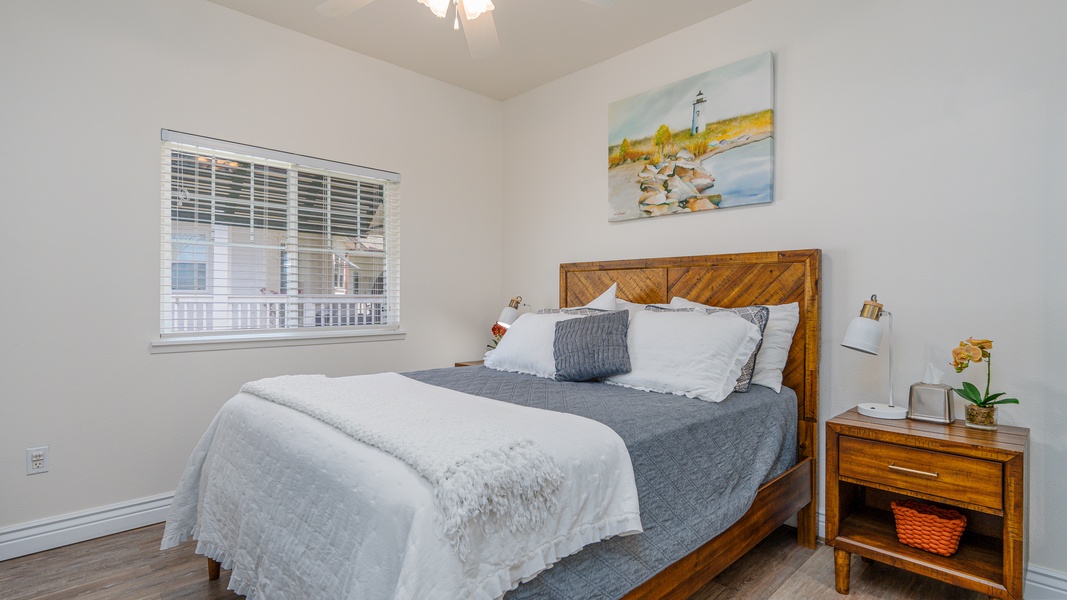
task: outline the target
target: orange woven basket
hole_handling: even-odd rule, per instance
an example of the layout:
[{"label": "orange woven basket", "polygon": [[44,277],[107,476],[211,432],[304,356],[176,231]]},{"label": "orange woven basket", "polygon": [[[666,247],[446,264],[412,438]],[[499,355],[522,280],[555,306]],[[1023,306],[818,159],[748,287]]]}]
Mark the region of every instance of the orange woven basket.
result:
[{"label": "orange woven basket", "polygon": [[967,522],[966,517],[957,511],[918,502],[913,500],[899,501],[893,500],[891,506],[895,517],[897,536],[901,543],[943,556],[950,556],[955,553]]}]

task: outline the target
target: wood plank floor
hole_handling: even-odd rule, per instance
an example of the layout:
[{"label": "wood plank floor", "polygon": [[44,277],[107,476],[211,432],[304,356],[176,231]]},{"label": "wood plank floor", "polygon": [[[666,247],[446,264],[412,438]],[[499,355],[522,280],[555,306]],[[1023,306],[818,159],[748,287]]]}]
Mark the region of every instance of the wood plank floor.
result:
[{"label": "wood plank floor", "polygon": [[[163,552],[158,550],[163,528],[160,524],[7,561],[0,562],[0,598],[7,600],[56,600],[76,598],[80,600],[218,600],[243,598],[227,590],[228,572],[224,570],[220,579],[213,582],[207,580],[206,559],[194,553],[195,542],[188,542],[177,548]],[[810,550],[795,545],[795,530],[783,526],[693,596],[691,600],[791,600],[800,598],[814,600],[901,600],[909,599],[975,600],[984,596],[877,563],[865,563],[855,556],[852,568],[852,592],[847,598],[834,591],[833,559],[832,550],[824,546]]]}]

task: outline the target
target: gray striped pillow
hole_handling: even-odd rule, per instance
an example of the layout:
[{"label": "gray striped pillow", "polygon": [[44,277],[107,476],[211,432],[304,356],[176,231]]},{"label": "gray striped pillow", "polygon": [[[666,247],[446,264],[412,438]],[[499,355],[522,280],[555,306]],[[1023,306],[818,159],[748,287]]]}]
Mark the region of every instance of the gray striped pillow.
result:
[{"label": "gray striped pillow", "polygon": [[629,312],[624,310],[557,322],[555,326],[554,351],[556,374],[555,379],[561,381],[586,381],[629,372],[631,368],[627,344],[627,334],[629,319]]}]

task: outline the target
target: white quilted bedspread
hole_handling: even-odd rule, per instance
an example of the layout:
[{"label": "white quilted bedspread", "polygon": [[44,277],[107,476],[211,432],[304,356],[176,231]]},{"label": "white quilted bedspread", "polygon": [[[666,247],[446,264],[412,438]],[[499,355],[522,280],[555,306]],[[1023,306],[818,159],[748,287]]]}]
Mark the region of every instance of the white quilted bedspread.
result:
[{"label": "white quilted bedspread", "polygon": [[611,429],[595,421],[572,415],[523,407],[433,387],[447,398],[461,417],[507,421],[509,429],[541,446],[564,471],[556,508],[537,531],[471,531],[470,555],[463,559],[435,527],[433,491],[430,482],[405,463],[307,415],[243,392],[225,404],[191,455],[175,496],[162,543],[164,550],[192,537],[199,540],[197,551],[232,569],[229,587],[253,600],[302,599],[493,599],[583,546],[613,536],[641,532],[637,494],[629,455],[622,441]]}]

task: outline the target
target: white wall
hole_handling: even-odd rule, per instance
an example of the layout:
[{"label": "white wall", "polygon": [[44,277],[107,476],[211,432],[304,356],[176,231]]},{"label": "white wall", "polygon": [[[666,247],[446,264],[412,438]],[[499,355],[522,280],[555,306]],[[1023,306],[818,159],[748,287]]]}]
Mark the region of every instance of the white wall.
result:
[{"label": "white wall", "polygon": [[[5,2],[0,23],[0,166],[4,260],[0,261],[0,528],[173,491],[188,455],[218,408],[246,380],[283,373],[320,372],[335,375],[435,367],[480,356],[503,299],[499,284],[502,104],[198,0]],[[148,342],[158,334],[159,223],[161,127],[401,172],[403,341],[152,355]],[[25,448],[51,446],[51,472],[25,476]]]},{"label": "white wall", "polygon": [[[1067,572],[1067,521],[1058,515],[1067,498],[1064,476],[1067,380],[1063,377],[1061,345],[1067,331],[1064,314],[1067,211],[1062,202],[1067,161],[1067,45],[1061,37],[1067,3],[1043,1],[755,0],[731,11],[508,101],[505,110],[504,251],[510,264],[503,277],[504,292],[522,294],[533,306],[556,306],[559,262],[799,248],[823,248],[823,337],[821,371],[821,418],[825,420],[863,401],[883,400],[888,384],[888,362],[839,347],[844,328],[872,292],[895,314],[895,397],[906,400],[909,384],[918,381],[928,360],[949,371],[948,381],[956,385],[965,378],[948,369],[949,349],[970,335],[995,340],[993,386],[1022,398],[1022,405],[1000,410],[1001,422],[1031,427],[1030,548],[1031,563]],[[768,50],[776,55],[775,199],[772,204],[609,224],[606,198],[607,106],[610,102]],[[985,379],[984,364],[964,373],[969,381]]]},{"label": "white wall", "polygon": [[[811,247],[824,249],[822,418],[883,396],[887,362],[839,348],[843,328],[868,295],[876,292],[896,318],[896,395],[902,399],[929,359],[944,366],[950,346],[972,334],[996,340],[994,386],[1024,399],[1001,412],[1002,422],[1031,427],[1031,562],[1067,572],[1067,523],[1057,511],[1067,501],[1064,384],[1057,341],[1067,339],[1064,316],[1067,208],[1060,202],[1067,163],[1067,47],[1056,31],[1067,19],[1067,2],[759,0],[511,100],[503,105],[198,0],[129,0],[6,2],[0,26],[0,170],[5,259],[0,262],[0,527],[172,491],[187,455],[217,409],[245,380],[286,372],[358,373],[442,366],[478,355],[503,298],[520,293],[535,307],[557,304],[559,262]],[[174,129],[402,172],[404,341],[163,355],[147,353],[158,324],[159,128]],[[607,103],[769,49],[777,56],[775,203],[701,214],[608,224],[606,198]],[[50,474],[24,476],[24,448],[45,444],[53,448]]]}]

